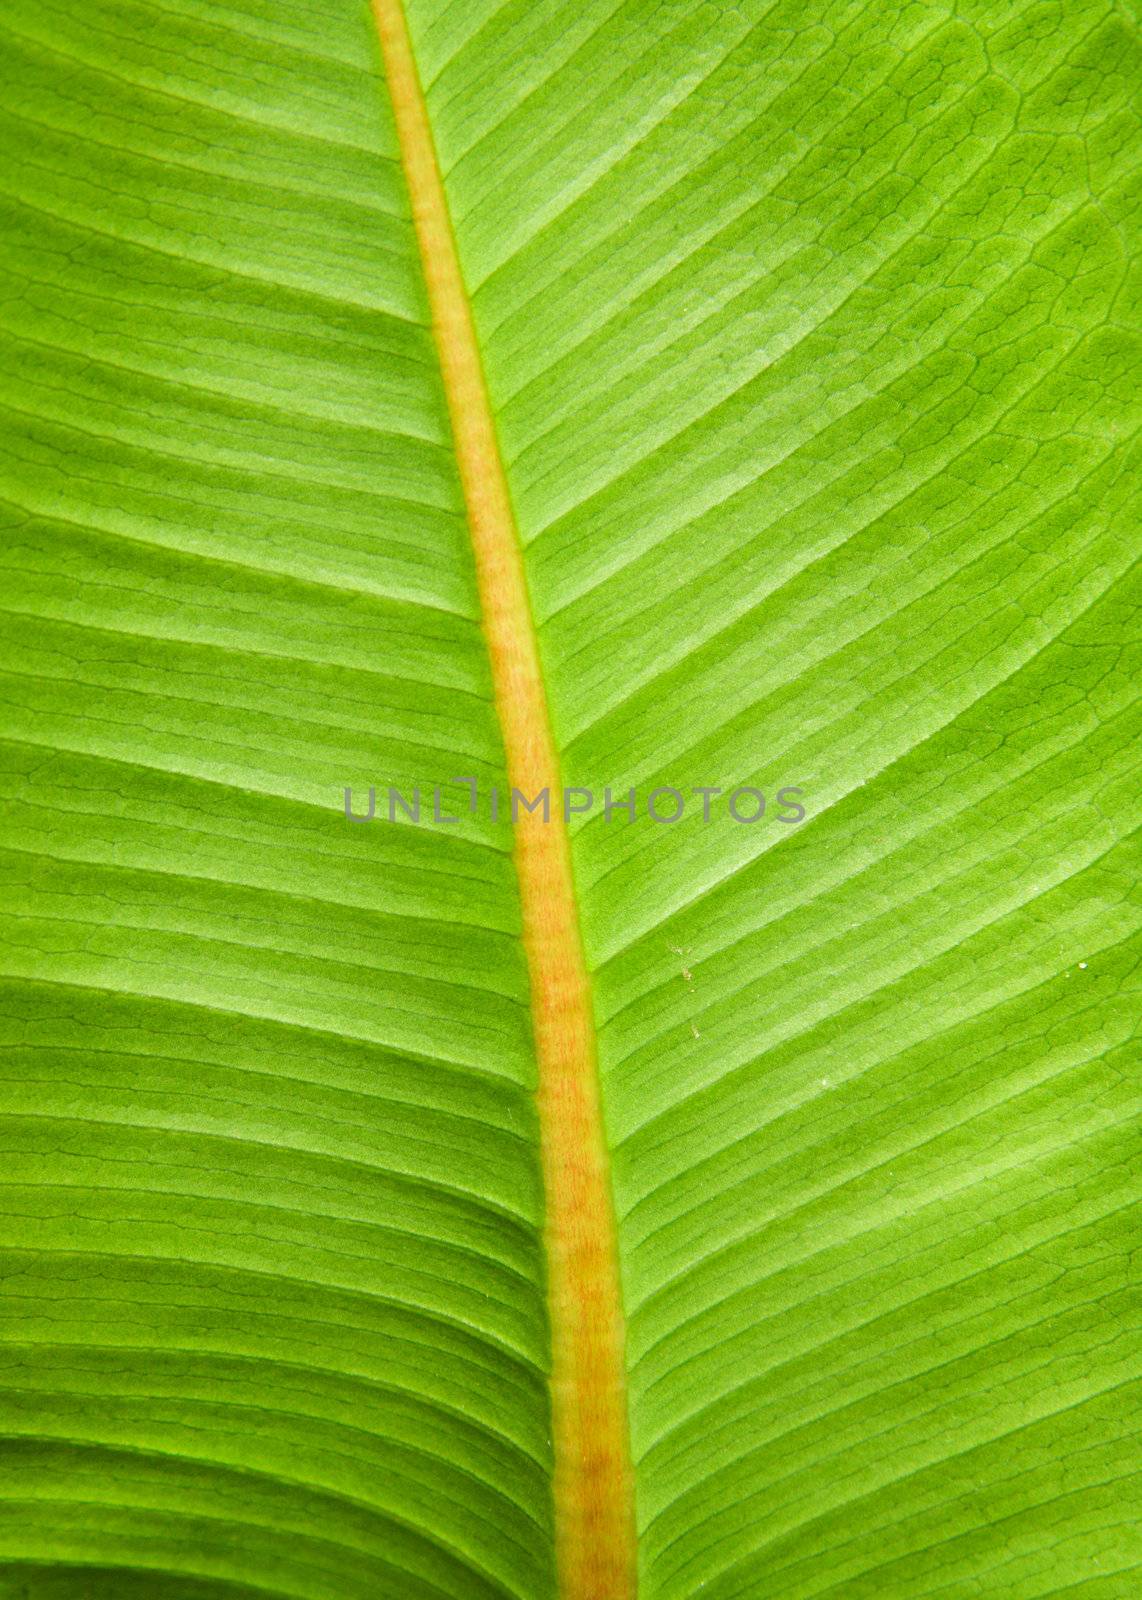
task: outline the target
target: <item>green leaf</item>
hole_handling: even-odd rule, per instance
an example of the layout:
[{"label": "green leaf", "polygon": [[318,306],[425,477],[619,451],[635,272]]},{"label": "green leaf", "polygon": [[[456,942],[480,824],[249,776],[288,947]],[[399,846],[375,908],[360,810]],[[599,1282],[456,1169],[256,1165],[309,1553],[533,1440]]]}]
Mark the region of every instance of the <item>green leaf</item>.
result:
[{"label": "green leaf", "polygon": [[[570,823],[579,924],[591,979],[626,1336],[626,1378],[642,1600],[1119,1600],[1136,1586],[1138,1326],[1129,1205],[1137,1196],[1137,532],[1134,28],[1111,0],[965,5],[407,0],[408,21],[522,548],[562,778],[594,798]],[[8,0],[0,17],[3,803],[0,1600],[359,1600],[552,1596],[560,1586],[534,1016],[510,821],[506,756],[429,297],[374,22],[359,0]],[[656,825],[645,802],[661,786],[683,792],[683,819]],[[389,787],[421,793],[421,822],[389,816]],[[730,815],[735,788],[765,792],[757,824]],[[638,817],[603,813],[635,787]]]}]

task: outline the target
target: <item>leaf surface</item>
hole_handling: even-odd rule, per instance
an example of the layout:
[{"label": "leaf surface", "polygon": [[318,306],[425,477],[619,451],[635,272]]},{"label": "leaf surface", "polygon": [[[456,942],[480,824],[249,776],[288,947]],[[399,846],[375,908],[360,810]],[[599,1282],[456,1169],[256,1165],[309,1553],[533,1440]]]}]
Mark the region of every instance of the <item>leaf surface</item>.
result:
[{"label": "leaf surface", "polygon": [[[594,796],[570,824],[578,919],[591,982],[626,1334],[626,1379],[643,1600],[1121,1597],[1135,1585],[1138,1345],[1128,1262],[1137,1185],[1136,535],[1133,28],[1116,5],[505,4],[407,0],[407,18],[520,541],[562,780]],[[39,1600],[543,1596],[556,1592],[550,1356],[533,1016],[510,824],[486,806],[508,771],[449,411],[382,59],[366,7],[238,0],[95,0],[83,9],[10,0],[1,19],[4,602],[3,1274],[1,1595]],[[422,823],[388,819],[388,786],[421,790]],[[683,792],[683,819],[655,825],[645,798],[661,786]],[[757,824],[729,814],[738,787],[766,794]],[[602,812],[636,787],[638,819]],[[434,783],[458,822],[431,822]]]}]

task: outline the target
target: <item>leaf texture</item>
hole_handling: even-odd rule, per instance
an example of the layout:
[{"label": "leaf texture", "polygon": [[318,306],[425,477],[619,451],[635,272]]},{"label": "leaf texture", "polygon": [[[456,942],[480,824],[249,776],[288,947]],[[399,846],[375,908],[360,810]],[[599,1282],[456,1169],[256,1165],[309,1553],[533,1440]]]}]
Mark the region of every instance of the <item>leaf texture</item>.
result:
[{"label": "leaf texture", "polygon": [[[1120,1599],[1137,1585],[1138,1349],[1130,1206],[1137,1197],[1137,530],[1134,25],[1108,0],[990,5],[407,0],[406,10],[519,530],[563,778],[596,798],[571,824],[579,913],[592,981],[621,1270],[642,1600]],[[549,1354],[532,1033],[510,828],[481,809],[449,827],[347,823],[340,795],[476,775],[484,793],[505,771],[459,479],[393,120],[368,11],[354,3],[97,0],[82,9],[10,0],[3,12],[3,417],[5,834],[2,1422],[0,1595],[38,1600],[542,1596],[553,1594]],[[655,826],[644,797],[664,785],[688,797],[681,822]],[[765,817],[736,823],[726,797],[742,785],[765,792]],[[797,787],[807,820],[788,826],[774,798]],[[601,811],[636,785],[637,821]],[[720,788],[705,823],[693,787]]]},{"label": "leaf texture", "polygon": [[805,6],[598,8],[550,39],[533,10],[411,7],[529,565],[567,781],[589,787],[800,784],[812,799],[808,826],[704,824],[696,811],[669,828],[583,821],[574,846],[598,1009],[625,1292],[644,1592],[656,1596],[1043,1595],[1082,1581],[1117,1594],[1132,1560],[1121,1475],[1138,1465],[1125,1395],[1139,1368],[1123,1329],[1138,1080],[1126,1070],[1137,1013],[1137,854],[1126,839],[1137,783],[1137,708],[1125,657],[1135,613],[1126,252],[1134,127],[1125,98],[1134,48],[1125,17],[1098,6],[1079,11]]},{"label": "leaf texture", "polygon": [[5,404],[7,410],[5,719],[8,775],[4,1231],[7,1326],[3,1373],[7,1468],[3,1593],[122,1595],[528,1595],[550,1587],[550,1473],[532,1054],[508,830],[468,816],[450,831],[346,824],[340,786],[396,783],[499,770],[502,755],[477,613],[467,533],[403,183],[367,16],[109,5],[86,8],[6,7]]}]

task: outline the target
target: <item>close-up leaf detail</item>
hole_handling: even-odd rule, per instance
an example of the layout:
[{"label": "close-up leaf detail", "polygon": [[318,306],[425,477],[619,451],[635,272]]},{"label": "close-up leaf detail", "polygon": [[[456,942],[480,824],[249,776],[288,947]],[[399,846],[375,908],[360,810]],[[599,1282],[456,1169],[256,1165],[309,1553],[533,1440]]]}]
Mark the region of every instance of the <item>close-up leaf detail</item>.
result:
[{"label": "close-up leaf detail", "polygon": [[90,0],[0,4],[0,519],[3,523],[0,1180],[0,1600],[1127,1600],[1141,1589],[1137,1239],[1139,939],[1137,20],[1112,0]]}]

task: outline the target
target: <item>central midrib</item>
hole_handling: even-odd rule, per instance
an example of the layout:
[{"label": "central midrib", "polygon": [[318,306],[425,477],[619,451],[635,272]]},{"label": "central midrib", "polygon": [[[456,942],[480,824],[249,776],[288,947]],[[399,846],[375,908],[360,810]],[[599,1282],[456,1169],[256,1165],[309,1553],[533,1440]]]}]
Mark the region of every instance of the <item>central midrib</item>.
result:
[{"label": "central midrib", "polygon": [[624,1340],[613,1209],[600,1105],[594,1022],[561,798],[560,774],[516,527],[487,394],[471,310],[462,278],[439,168],[401,0],[372,0],[422,262],[474,551],[477,580],[510,784],[531,798],[546,788],[551,797],[550,821],[522,809],[516,826],[515,849],[539,1075],[538,1097],[545,1192],[549,1314],[551,1326],[556,1560],[562,1600],[629,1600],[635,1589],[633,1489],[625,1391]]}]

